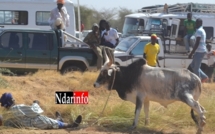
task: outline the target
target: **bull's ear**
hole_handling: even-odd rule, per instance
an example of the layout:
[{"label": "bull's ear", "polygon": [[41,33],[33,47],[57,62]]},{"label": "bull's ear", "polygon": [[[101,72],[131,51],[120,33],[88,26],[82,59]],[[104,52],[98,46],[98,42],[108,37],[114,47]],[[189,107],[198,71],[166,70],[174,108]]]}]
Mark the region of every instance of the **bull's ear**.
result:
[{"label": "bull's ear", "polygon": [[108,76],[111,76],[113,71],[113,69],[109,69],[108,72]]}]

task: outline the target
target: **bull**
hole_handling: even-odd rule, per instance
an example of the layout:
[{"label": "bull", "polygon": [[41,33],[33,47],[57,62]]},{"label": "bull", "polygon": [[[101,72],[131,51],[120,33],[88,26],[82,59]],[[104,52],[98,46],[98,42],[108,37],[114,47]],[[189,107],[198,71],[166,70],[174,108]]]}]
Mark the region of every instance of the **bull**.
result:
[{"label": "bull", "polygon": [[[126,67],[120,67],[113,64],[114,60],[113,56],[109,53],[104,51],[105,58],[105,62],[95,83],[94,84],[95,89],[103,85],[107,85],[108,90],[116,90],[120,98],[126,101],[130,101],[136,105],[135,110],[135,115],[133,123],[131,129],[135,129],[138,123],[138,119],[143,105],[144,105],[145,121],[145,125],[149,125],[149,105],[150,101],[158,102],[165,107],[170,104],[176,101],[180,101],[186,104],[191,107],[191,116],[194,121],[198,126],[197,134],[201,134],[206,123],[206,117],[204,116],[205,110],[198,101],[201,93],[201,81],[199,77],[193,73],[186,69],[171,69],[163,68],[151,67],[146,63],[145,59],[140,59],[132,63]],[[199,115],[199,121],[196,117],[194,114],[194,110]]]}]

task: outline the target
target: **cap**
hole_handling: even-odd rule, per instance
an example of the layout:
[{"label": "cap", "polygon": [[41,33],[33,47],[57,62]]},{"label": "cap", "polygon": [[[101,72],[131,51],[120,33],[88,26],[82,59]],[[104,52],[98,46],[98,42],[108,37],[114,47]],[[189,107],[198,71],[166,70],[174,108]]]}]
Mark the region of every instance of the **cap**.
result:
[{"label": "cap", "polygon": [[156,34],[152,34],[151,37],[153,39],[157,39],[157,35]]},{"label": "cap", "polygon": [[99,29],[99,26],[96,22],[95,24],[94,22],[93,27],[98,27]]},{"label": "cap", "polygon": [[0,99],[0,102],[2,107],[10,107],[13,103],[13,98],[11,93],[6,93],[2,94],[2,95]]},{"label": "cap", "polygon": [[65,4],[65,1],[63,0],[57,0],[57,4]]}]

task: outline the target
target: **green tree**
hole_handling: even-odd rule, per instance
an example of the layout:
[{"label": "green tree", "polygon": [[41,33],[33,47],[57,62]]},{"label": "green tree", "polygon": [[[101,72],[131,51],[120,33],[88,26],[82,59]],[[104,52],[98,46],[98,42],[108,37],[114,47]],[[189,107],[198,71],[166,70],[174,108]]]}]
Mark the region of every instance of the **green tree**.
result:
[{"label": "green tree", "polygon": [[[93,10],[85,6],[80,6],[80,18],[82,22],[85,26],[85,29],[91,29],[92,24],[91,23],[93,19]],[[76,24],[76,28],[77,32],[79,30],[78,27],[78,9],[76,5],[75,8],[75,16]]]},{"label": "green tree", "polygon": [[126,15],[134,13],[132,11],[132,10],[126,8],[120,7],[118,11],[118,17],[116,26],[117,26],[119,31],[121,32],[122,30],[125,18]]},{"label": "green tree", "polygon": [[[85,26],[85,30],[88,30],[92,28],[93,23],[95,23],[99,24],[99,21],[102,19],[104,19],[110,22],[112,28],[117,28],[120,33],[122,30],[126,14],[127,15],[133,13],[132,10],[125,8],[121,7],[117,8],[108,8],[110,9],[104,8],[100,10],[96,10],[95,8],[90,8],[86,6],[81,5],[80,8],[81,21],[83,22]],[[78,9],[76,5],[75,8],[75,12],[76,26],[76,30],[78,30]]]}]

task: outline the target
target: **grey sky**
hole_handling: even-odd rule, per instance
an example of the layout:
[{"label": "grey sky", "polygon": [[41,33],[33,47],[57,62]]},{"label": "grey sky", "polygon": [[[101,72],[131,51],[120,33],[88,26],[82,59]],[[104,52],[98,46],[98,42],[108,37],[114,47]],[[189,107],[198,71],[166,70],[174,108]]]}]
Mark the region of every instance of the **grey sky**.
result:
[{"label": "grey sky", "polygon": [[[79,3],[80,5],[84,5],[90,7],[90,8],[92,7],[98,10],[101,10],[103,8],[123,7],[130,9],[134,11],[135,11],[141,8],[141,7],[155,5],[164,4],[166,3],[170,5],[171,4],[182,3],[186,3],[190,1],[184,0],[179,0],[181,2],[178,2],[178,0],[83,0],[79,0]],[[193,3],[202,3],[204,1],[205,4],[215,4],[214,0],[194,0]],[[73,0],[74,4],[77,4],[77,0]]]}]

